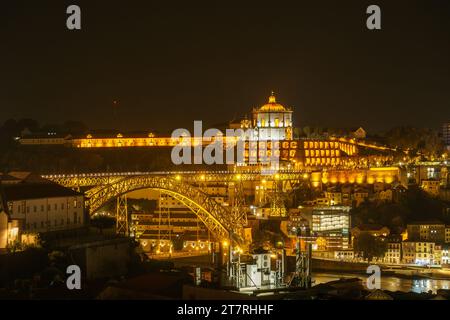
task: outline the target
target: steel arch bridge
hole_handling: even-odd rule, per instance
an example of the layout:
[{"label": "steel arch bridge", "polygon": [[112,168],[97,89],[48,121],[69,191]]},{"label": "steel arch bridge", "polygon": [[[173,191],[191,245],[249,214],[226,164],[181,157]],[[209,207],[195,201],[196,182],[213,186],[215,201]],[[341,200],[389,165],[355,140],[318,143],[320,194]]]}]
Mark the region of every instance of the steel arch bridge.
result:
[{"label": "steel arch bridge", "polygon": [[143,175],[141,176],[133,176],[113,181],[112,183],[94,188],[95,191],[90,193],[86,203],[90,214],[92,214],[112,199],[119,197],[133,191],[143,189],[151,189],[158,190],[171,196],[181,202],[197,215],[197,216],[213,234],[219,239],[230,239],[238,243],[243,242],[241,235],[242,229],[244,226],[242,220],[236,218],[228,208],[222,206],[217,202],[199,189],[187,183],[168,177],[153,175]]},{"label": "steel arch bridge", "polygon": [[271,180],[276,179],[282,181],[304,181],[312,171],[311,169],[297,171],[278,171],[277,174],[264,174],[259,171],[244,171],[240,172],[224,171],[181,171],[151,172],[128,172],[106,173],[70,174],[43,175],[42,177],[69,188],[92,188],[113,183],[125,178],[135,176],[156,176],[175,177],[179,176],[184,182],[197,184],[200,183],[226,183],[238,180],[243,181],[252,181]]},{"label": "steel arch bridge", "polygon": [[149,189],[160,190],[176,199],[193,211],[217,239],[229,238],[235,242],[242,243],[243,235],[243,229],[246,225],[246,208],[239,205],[231,207],[223,207],[207,194],[201,191],[203,185],[211,183],[228,184],[233,183],[241,192],[242,182],[251,181],[278,181],[292,188],[302,182],[309,181],[311,170],[293,171],[280,171],[275,174],[262,174],[260,170],[235,172],[229,171],[185,171],[145,172],[128,172],[106,173],[46,175],[42,177],[66,187],[83,191],[86,197],[86,205],[90,214],[94,213],[111,199],[118,198],[130,192],[141,189]]}]

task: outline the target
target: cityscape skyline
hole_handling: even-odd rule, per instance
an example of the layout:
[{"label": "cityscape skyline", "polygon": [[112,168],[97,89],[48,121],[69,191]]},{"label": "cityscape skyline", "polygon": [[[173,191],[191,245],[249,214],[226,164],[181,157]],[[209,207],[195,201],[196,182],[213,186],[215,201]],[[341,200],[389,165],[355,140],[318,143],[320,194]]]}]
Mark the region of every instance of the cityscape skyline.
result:
[{"label": "cityscape skyline", "polygon": [[[450,53],[450,2],[445,0],[377,0],[263,2],[214,2],[202,0],[181,3],[144,1],[123,2],[76,0],[17,1],[4,3],[0,12],[1,63],[0,92],[0,300],[171,300],[171,306],[162,310],[166,315],[193,316],[280,315],[285,301],[361,300],[450,300]],[[362,317],[352,306],[347,313]],[[216,309],[211,300],[222,300]]]}]

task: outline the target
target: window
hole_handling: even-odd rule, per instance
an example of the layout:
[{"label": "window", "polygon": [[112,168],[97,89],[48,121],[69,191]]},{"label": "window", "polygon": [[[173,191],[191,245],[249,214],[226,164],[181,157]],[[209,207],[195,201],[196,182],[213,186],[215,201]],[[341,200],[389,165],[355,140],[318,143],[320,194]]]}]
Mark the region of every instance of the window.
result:
[{"label": "window", "polygon": [[44,205],[41,205],[41,212],[45,211],[44,210]]},{"label": "window", "polygon": [[33,206],[33,212],[37,212],[37,206]]},{"label": "window", "polygon": [[57,209],[57,204],[55,202],[54,207],[55,212]]},{"label": "window", "polygon": [[64,203],[61,204],[61,209],[64,210]]}]

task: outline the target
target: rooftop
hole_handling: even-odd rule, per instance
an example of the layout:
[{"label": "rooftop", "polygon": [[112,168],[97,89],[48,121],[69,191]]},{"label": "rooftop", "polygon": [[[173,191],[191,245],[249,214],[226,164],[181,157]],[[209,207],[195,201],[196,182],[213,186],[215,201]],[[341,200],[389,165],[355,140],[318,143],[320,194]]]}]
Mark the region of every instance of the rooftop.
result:
[{"label": "rooftop", "polygon": [[276,98],[273,92],[272,92],[270,96],[269,95],[268,103],[260,107],[257,111],[260,112],[289,112],[292,111],[286,108],[282,105],[276,102]]},{"label": "rooftop", "polygon": [[38,133],[26,134],[21,137],[21,139],[70,139],[71,137],[71,135],[70,134],[52,133],[48,132],[50,133]]},{"label": "rooftop", "polygon": [[78,196],[82,194],[70,189],[69,189],[52,182],[45,183],[31,183],[5,184],[0,185],[0,194],[4,201],[12,201],[34,199],[50,198],[61,197]]},{"label": "rooftop", "polygon": [[39,175],[31,172],[25,171],[13,171],[11,172],[2,174],[1,172],[0,175],[0,184],[7,184],[28,183],[49,183],[49,181],[43,178]]},{"label": "rooftop", "polygon": [[430,220],[426,221],[416,221],[406,224],[409,225],[444,225],[444,223],[442,221],[438,220]]},{"label": "rooftop", "polygon": [[355,227],[361,230],[362,231],[367,231],[380,230],[385,227],[379,224],[363,224]]}]

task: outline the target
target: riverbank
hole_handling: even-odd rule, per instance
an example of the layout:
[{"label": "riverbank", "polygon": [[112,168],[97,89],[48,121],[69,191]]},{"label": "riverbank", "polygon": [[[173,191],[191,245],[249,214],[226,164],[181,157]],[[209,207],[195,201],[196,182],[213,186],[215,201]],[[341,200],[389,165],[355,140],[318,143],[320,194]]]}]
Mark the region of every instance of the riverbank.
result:
[{"label": "riverbank", "polygon": [[[388,265],[380,265],[382,274],[386,276],[393,276],[404,279],[427,279],[446,280],[450,280],[450,270],[446,268],[442,269],[433,269],[410,266],[397,266],[393,267]],[[367,275],[367,267],[371,264],[360,262],[351,262],[341,261],[325,260],[313,258],[312,261],[312,268],[313,272],[332,272]]]}]

